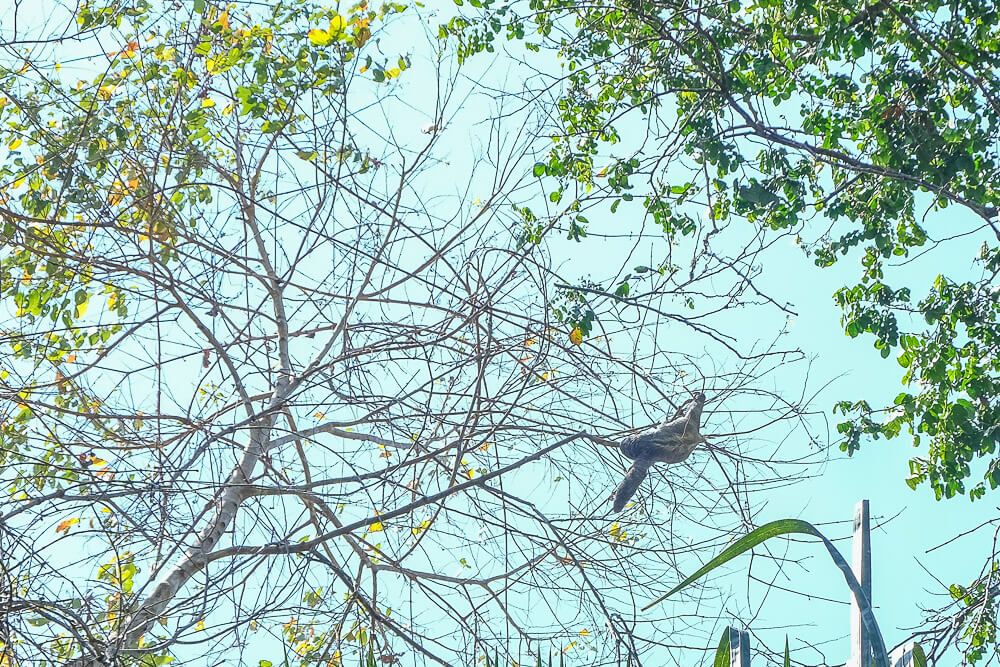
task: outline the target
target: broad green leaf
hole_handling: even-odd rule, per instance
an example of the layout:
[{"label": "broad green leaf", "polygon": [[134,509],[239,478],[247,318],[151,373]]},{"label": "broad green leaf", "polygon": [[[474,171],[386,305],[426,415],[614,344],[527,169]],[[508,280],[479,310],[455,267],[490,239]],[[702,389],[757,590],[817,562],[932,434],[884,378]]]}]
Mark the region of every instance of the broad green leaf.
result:
[{"label": "broad green leaf", "polygon": [[833,544],[821,532],[808,522],[794,519],[784,519],[771,522],[755,529],[729,546],[721,553],[665,594],[643,607],[642,612],[647,610],[729,561],[772,538],[789,534],[802,534],[811,535],[820,539],[844,577],[845,581],[857,600],[860,608],[863,621],[870,634],[875,656],[875,667],[888,667],[887,651],[879,628],[875,620],[871,605],[847,562]]},{"label": "broad green leaf", "polygon": [[730,627],[726,626],[721,634],[720,640],[713,663],[713,667],[730,667],[731,662]]}]

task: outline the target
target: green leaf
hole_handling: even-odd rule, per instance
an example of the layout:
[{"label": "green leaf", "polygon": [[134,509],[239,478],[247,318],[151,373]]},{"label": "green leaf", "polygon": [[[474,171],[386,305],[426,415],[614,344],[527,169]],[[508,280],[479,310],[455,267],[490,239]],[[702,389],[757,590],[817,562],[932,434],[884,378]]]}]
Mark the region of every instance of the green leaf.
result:
[{"label": "green leaf", "polygon": [[888,667],[885,645],[879,628],[875,620],[871,605],[847,562],[833,544],[821,532],[808,522],[795,519],[784,519],[771,522],[755,529],[735,542],[695,572],[665,594],[643,607],[642,612],[649,609],[722,565],[768,540],[782,535],[793,534],[811,535],[820,539],[844,577],[845,581],[859,604],[863,621],[870,634],[875,656],[875,667]]},{"label": "green leaf", "polygon": [[720,640],[713,663],[713,667],[730,667],[731,661],[731,655],[730,636],[731,628],[727,626],[723,631],[721,635]]},{"label": "green leaf", "polygon": [[780,201],[780,198],[768,190],[758,182],[754,182],[749,186],[741,186],[739,189],[739,196],[743,199],[752,203],[766,205]]},{"label": "green leaf", "polygon": [[786,634],[785,642],[784,659],[784,667],[791,667],[789,646],[788,638]]}]

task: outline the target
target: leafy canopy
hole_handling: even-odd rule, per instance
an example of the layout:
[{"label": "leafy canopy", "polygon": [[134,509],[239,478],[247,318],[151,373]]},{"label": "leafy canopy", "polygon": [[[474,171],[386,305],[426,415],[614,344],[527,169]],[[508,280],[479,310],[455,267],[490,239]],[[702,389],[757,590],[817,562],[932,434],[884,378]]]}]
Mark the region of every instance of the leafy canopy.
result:
[{"label": "leafy canopy", "polygon": [[[1000,403],[996,277],[1000,263],[998,144],[1000,128],[1000,13],[997,3],[974,0],[854,3],[837,0],[736,0],[709,4],[674,0],[533,0],[509,3],[471,3],[481,11],[451,20],[441,31],[461,43],[463,57],[494,49],[499,40],[520,40],[528,50],[554,52],[565,74],[559,94],[559,128],[547,158],[536,166],[536,174],[556,180],[558,193],[577,188],[598,191],[612,200],[612,209],[635,198],[639,180],[645,182],[639,202],[650,220],[671,237],[694,236],[706,223],[715,227],[737,218],[772,229],[790,231],[819,267],[829,267],[848,256],[861,258],[859,278],[834,294],[847,336],[868,336],[884,358],[894,355],[903,370],[904,391],[880,409],[864,401],[843,401],[836,408],[849,418],[839,425],[844,451],[855,453],[864,438],[894,437],[905,432],[923,452],[910,461],[909,485],[929,484],[938,499],[965,493],[976,499],[1000,485]],[[982,240],[977,256],[956,259],[946,249],[940,276],[913,278],[900,268],[906,260],[964,235]],[[627,296],[627,280],[617,289]]]}]

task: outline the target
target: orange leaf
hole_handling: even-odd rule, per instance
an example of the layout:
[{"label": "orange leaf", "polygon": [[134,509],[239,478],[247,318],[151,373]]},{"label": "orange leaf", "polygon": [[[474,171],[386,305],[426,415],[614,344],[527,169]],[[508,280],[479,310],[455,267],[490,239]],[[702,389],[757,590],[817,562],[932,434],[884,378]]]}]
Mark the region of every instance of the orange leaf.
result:
[{"label": "orange leaf", "polygon": [[57,525],[56,530],[57,533],[67,533],[71,527],[79,523],[81,519],[77,518],[70,518],[62,521]]}]

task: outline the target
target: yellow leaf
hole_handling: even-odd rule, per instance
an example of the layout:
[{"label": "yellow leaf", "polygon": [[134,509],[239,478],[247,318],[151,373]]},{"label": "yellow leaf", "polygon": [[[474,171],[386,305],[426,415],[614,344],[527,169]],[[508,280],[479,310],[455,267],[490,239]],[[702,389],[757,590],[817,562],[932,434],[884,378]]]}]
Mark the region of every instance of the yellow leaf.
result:
[{"label": "yellow leaf", "polygon": [[56,530],[57,533],[64,533],[68,532],[70,528],[80,522],[80,518],[70,518],[62,521],[57,525]]},{"label": "yellow leaf", "polygon": [[376,521],[369,526],[368,531],[372,533],[376,532],[380,532],[384,531],[384,527],[381,521]]},{"label": "yellow leaf", "polygon": [[344,30],[346,23],[343,17],[337,14],[330,20],[329,28],[329,32],[333,35],[337,35],[341,34]]},{"label": "yellow leaf", "polygon": [[219,16],[218,21],[222,28],[228,30],[230,26],[228,14],[228,11],[223,11],[221,15]]},{"label": "yellow leaf", "polygon": [[418,526],[411,528],[411,532],[414,536],[418,535],[426,530],[431,525],[431,521],[429,519],[421,522],[422,523]]},{"label": "yellow leaf", "polygon": [[586,629],[586,628],[579,631],[579,635],[583,637],[587,637],[590,633],[589,629]]},{"label": "yellow leaf", "polygon": [[205,628],[205,623],[204,619],[199,619],[196,623],[194,627],[196,632],[197,631],[203,631]]},{"label": "yellow leaf", "polygon": [[583,340],[583,334],[580,328],[576,327],[570,332],[569,337],[570,342],[574,345],[577,346],[581,345]]},{"label": "yellow leaf", "polygon": [[311,44],[318,46],[323,46],[329,44],[333,36],[327,31],[319,28],[309,29],[308,38]]},{"label": "yellow leaf", "polygon": [[313,417],[317,419],[324,419],[325,417],[325,412],[319,411],[318,411],[314,413]]},{"label": "yellow leaf", "polygon": [[252,632],[256,632],[258,629],[258,624],[256,620],[255,619],[251,619],[249,623],[249,628]]},{"label": "yellow leaf", "polygon": [[572,649],[573,649],[577,642],[575,641],[571,641],[562,651],[564,654],[568,652]]},{"label": "yellow leaf", "polygon": [[22,145],[22,141],[20,138],[16,138],[10,142],[8,146],[10,150],[15,150]]},{"label": "yellow leaf", "polygon": [[475,469],[469,469],[465,471],[466,476],[467,476],[470,480],[474,478],[476,473]]},{"label": "yellow leaf", "polygon": [[210,98],[206,98],[202,100],[201,105],[202,108],[211,108],[216,106],[216,102]]},{"label": "yellow leaf", "polygon": [[623,542],[628,539],[628,535],[626,531],[622,530],[620,525],[618,522],[614,522],[609,529],[609,533],[611,537],[615,538],[615,540],[619,542]]},{"label": "yellow leaf", "polygon": [[86,313],[89,303],[88,301],[84,301],[83,303],[77,304],[75,310],[75,314],[76,318],[82,318]]},{"label": "yellow leaf", "polygon": [[101,86],[98,90],[98,97],[103,100],[106,101],[110,100],[117,86],[111,85]]},{"label": "yellow leaf", "polygon": [[398,77],[401,73],[401,69],[397,67],[385,70],[384,74],[387,81]]}]

